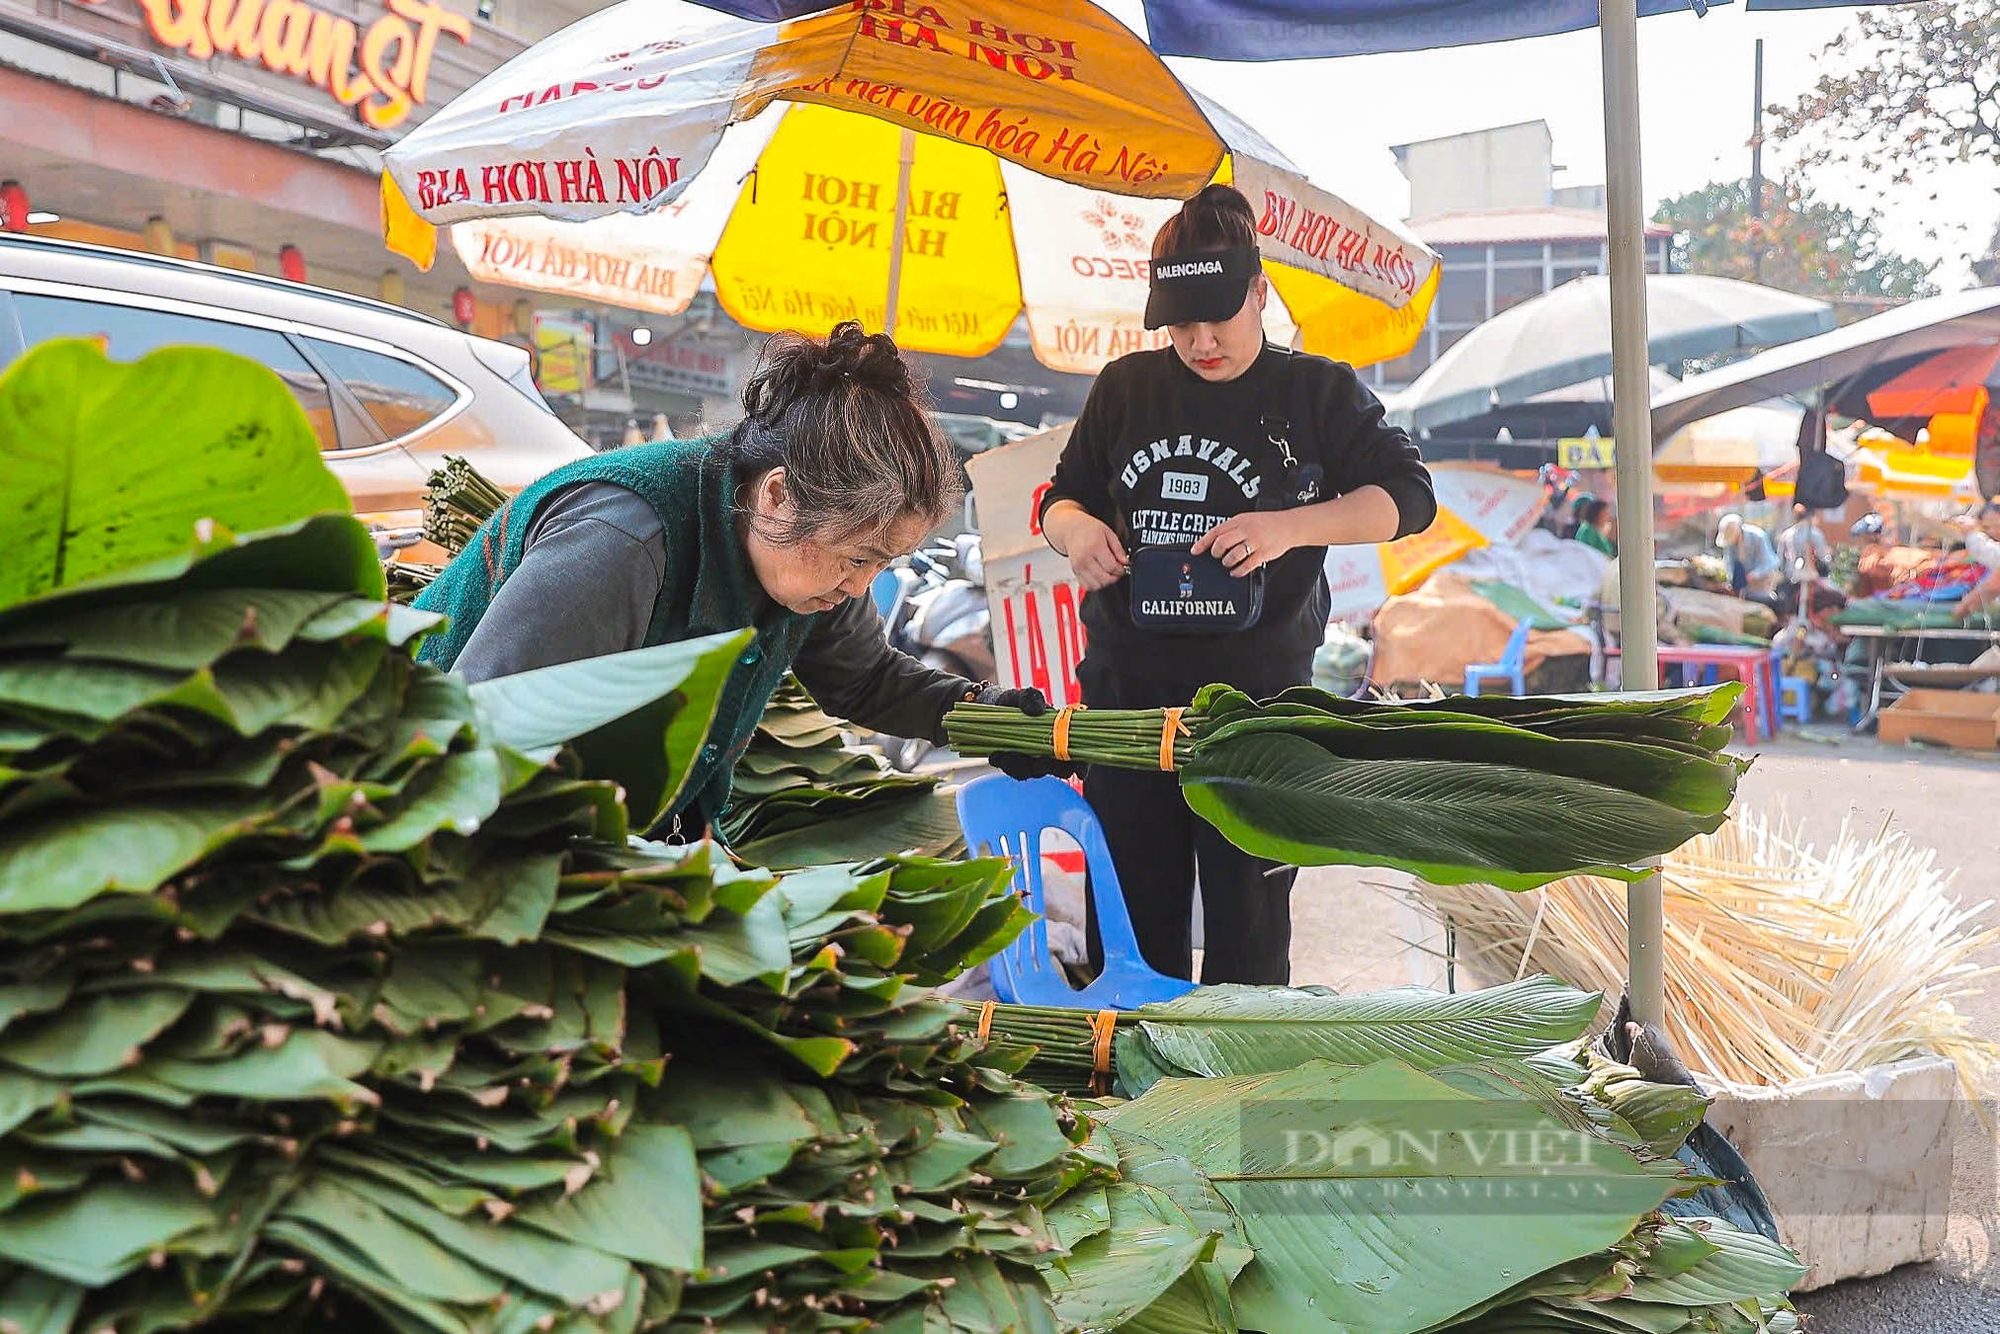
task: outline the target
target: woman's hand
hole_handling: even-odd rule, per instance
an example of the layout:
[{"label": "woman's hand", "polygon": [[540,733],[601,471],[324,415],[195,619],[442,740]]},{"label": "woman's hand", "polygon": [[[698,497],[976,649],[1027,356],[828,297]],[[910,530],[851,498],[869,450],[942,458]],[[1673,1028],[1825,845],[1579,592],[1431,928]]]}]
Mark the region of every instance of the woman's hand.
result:
[{"label": "woman's hand", "polygon": [[1226,519],[1202,536],[1192,548],[1194,554],[1211,554],[1221,561],[1235,577],[1245,577],[1299,545],[1290,517],[1295,511],[1251,511]]},{"label": "woman's hand", "polygon": [[1083,587],[1090,592],[1102,589],[1125,577],[1129,571],[1129,558],[1118,538],[1109,526],[1074,502],[1060,502],[1050,508],[1043,520],[1044,535],[1054,549],[1066,556]]},{"label": "woman's hand", "polygon": [[[1067,779],[1076,776],[1078,768],[1075,762],[1003,752],[988,756],[988,764],[1018,782],[1046,776]],[[1043,716],[1048,710],[1048,702],[1038,688],[1010,689],[988,686],[972,695],[972,702],[1017,709],[1029,717]]]}]

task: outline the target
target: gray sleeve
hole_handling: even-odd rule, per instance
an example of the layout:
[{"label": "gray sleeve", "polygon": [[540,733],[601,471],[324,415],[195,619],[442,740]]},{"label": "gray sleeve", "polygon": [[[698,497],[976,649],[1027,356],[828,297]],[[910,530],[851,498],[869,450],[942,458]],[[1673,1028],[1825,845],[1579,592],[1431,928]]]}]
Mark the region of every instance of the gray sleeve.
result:
[{"label": "gray sleeve", "polygon": [[455,669],[472,682],[643,646],[664,578],[665,536],[657,515],[640,495],[613,482],[588,482],[558,491],[545,503],[530,532],[521,562],[503,583],[456,662]]},{"label": "gray sleeve", "polygon": [[944,745],[942,722],[945,712],[977,688],[973,682],[933,668],[887,644],[884,624],[870,597],[865,594],[817,617],[793,664],[793,672],[826,713],[893,736],[925,738]]}]

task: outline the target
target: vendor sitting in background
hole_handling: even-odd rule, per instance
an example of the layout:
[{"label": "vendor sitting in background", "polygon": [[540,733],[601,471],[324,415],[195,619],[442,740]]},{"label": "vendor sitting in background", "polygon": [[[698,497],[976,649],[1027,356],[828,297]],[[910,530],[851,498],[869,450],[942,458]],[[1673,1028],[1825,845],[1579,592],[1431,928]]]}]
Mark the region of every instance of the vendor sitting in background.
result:
[{"label": "vendor sitting in background", "polygon": [[1718,522],[1717,545],[1727,559],[1731,591],[1738,596],[1767,603],[1775,594],[1782,570],[1780,559],[1770,538],[1762,529],[1747,523],[1737,513],[1727,513]]},{"label": "vendor sitting in background", "polygon": [[1578,526],[1574,534],[1574,539],[1608,556],[1616,556],[1616,518],[1608,501],[1591,497],[1577,507]]},{"label": "vendor sitting in background", "polygon": [[1957,516],[1950,523],[1963,534],[1968,555],[1987,570],[1979,584],[1956,605],[1956,614],[1962,618],[1978,611],[2000,605],[2000,496],[1986,502],[1976,515]]}]

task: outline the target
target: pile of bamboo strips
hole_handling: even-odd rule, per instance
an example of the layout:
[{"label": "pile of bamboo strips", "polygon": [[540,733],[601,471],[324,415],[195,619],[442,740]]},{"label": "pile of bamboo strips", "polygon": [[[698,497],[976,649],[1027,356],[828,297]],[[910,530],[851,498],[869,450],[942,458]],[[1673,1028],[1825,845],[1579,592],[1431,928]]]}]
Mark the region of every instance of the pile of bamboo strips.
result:
[{"label": "pile of bamboo strips", "polygon": [[454,555],[462,551],[485,521],[506,502],[506,494],[459,456],[446,456],[444,466],[429,474],[425,494],[426,510],[423,528],[424,537]]},{"label": "pile of bamboo strips", "polygon": [[[1932,1053],[1955,1060],[1969,1097],[1980,1097],[2000,1061],[2000,1045],[1972,1034],[1954,1002],[1980,994],[1980,980],[1995,970],[1975,962],[1979,952],[2000,944],[2000,930],[1976,925],[1991,903],[1967,907],[1951,896],[1935,850],[1915,846],[1900,832],[1861,837],[1845,828],[1824,854],[1802,843],[1782,820],[1747,813],[1669,856],[1662,865],[1668,1034],[1692,1070],[1743,1084],[1770,1085]],[[1626,974],[1625,887],[1609,881],[1577,876],[1521,895],[1485,886],[1416,886],[1418,903],[1453,927],[1459,965],[1495,981],[1537,971],[1607,994],[1607,1021]]]}]

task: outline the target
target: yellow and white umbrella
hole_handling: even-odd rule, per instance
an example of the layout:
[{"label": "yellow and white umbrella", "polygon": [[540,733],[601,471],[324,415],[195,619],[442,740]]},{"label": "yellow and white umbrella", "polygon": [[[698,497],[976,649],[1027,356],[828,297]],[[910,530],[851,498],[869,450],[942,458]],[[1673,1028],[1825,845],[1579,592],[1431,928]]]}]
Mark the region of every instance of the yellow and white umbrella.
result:
[{"label": "yellow and white umbrella", "polygon": [[1683,426],[1655,450],[1654,475],[1665,484],[1721,483],[1740,486],[1762,475],[1774,474],[1798,461],[1798,439],[1805,408],[1792,400],[1779,399],[1728,410]]},{"label": "yellow and white umbrella", "polygon": [[1038,355],[1055,369],[1091,371],[1113,356],[1164,341],[1141,328],[1151,236],[1175,205],[1213,180],[1233,181],[1258,208],[1265,267],[1283,304],[1270,331],[1289,342],[1362,365],[1402,354],[1420,335],[1437,282],[1437,257],[1396,224],[1371,217],[1313,184],[1253,130],[1185,87],[1141,41],[1105,12],[1081,0],[842,8],[783,23],[756,23],[674,0],[628,0],[559,32],[478,83],[387,152],[383,212],[390,247],[427,266],[440,224],[453,224],[455,248],[479,277],[672,314],[686,307],[707,271],[730,314],[755,329],[822,328],[843,317],[890,329],[910,349],[971,356],[995,348],[1025,306]]},{"label": "yellow and white umbrella", "polygon": [[1855,487],[1888,499],[1948,501],[1970,503],[1980,499],[1972,457],[1935,453],[1879,437],[1865,437],[1851,460]]},{"label": "yellow and white umbrella", "polygon": [[1388,544],[1332,548],[1325,567],[1332,596],[1330,615],[1333,619],[1364,620],[1389,598],[1419,587],[1432,573],[1476,549],[1490,545],[1510,545],[1519,541],[1536,523],[1546,505],[1546,494],[1538,481],[1477,467],[1442,465],[1431,468],[1439,509],[1436,521],[1425,531]]}]

